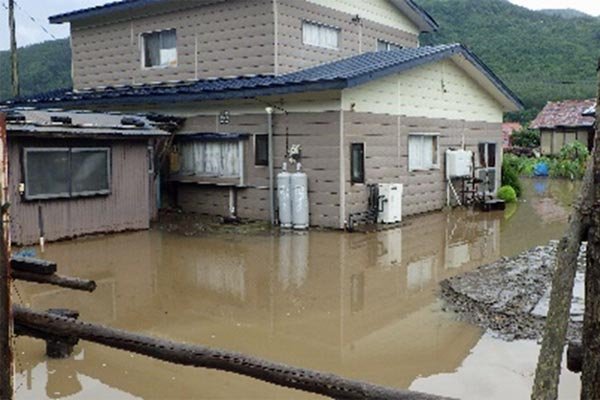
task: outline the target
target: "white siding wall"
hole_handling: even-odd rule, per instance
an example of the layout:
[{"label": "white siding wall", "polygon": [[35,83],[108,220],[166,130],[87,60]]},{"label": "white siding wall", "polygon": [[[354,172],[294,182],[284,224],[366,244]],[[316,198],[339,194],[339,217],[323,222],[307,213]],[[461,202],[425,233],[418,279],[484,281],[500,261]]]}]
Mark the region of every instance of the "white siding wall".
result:
[{"label": "white siding wall", "polygon": [[402,30],[417,35],[420,33],[416,25],[411,21],[394,5],[388,0],[308,0],[309,2],[354,15],[359,15],[363,18],[388,26]]},{"label": "white siding wall", "polygon": [[387,77],[355,88],[344,90],[342,95],[343,109],[347,111],[367,112],[415,117],[440,118],[471,121],[481,121],[495,123],[502,122],[503,114],[503,106],[496,100],[451,59],[447,59],[436,63],[429,64],[392,76]]}]

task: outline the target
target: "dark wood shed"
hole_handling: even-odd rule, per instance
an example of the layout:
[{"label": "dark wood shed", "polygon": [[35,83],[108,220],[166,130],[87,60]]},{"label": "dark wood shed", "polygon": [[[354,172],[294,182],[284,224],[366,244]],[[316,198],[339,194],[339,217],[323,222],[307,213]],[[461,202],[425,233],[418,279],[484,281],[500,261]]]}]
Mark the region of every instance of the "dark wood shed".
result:
[{"label": "dark wood shed", "polygon": [[170,134],[157,128],[146,117],[70,111],[15,109],[7,112],[7,120],[12,240],[17,244],[25,245],[36,243],[43,234],[47,242],[91,234],[147,229],[158,208],[158,178],[154,171],[154,150],[158,142]]}]

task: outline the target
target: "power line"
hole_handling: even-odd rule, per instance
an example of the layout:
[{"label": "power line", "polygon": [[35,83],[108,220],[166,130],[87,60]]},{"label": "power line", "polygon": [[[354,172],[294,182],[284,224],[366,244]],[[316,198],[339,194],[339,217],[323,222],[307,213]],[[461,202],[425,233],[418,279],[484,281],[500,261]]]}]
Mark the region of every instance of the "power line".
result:
[{"label": "power line", "polygon": [[[21,7],[19,3],[15,1],[15,4],[20,11],[24,14],[35,24],[40,28],[53,39],[55,40],[58,38],[54,35],[34,17],[31,15]],[[7,11],[8,7],[4,1],[2,5]]]}]

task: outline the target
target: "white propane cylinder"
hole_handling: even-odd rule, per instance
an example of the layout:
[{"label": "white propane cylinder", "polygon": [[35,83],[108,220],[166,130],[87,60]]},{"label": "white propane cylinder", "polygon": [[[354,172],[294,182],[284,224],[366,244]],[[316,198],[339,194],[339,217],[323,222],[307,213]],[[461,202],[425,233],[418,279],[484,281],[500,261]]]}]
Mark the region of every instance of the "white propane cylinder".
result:
[{"label": "white propane cylinder", "polygon": [[308,229],[310,224],[309,217],[308,188],[308,175],[301,171],[301,164],[298,164],[297,171],[291,176],[292,198],[292,209],[293,229],[302,230]]},{"label": "white propane cylinder", "polygon": [[291,179],[292,175],[287,170],[287,164],[284,162],[282,171],[277,176],[278,199],[279,209],[279,219],[281,227],[286,228],[292,228],[293,224],[292,215],[292,192]]}]

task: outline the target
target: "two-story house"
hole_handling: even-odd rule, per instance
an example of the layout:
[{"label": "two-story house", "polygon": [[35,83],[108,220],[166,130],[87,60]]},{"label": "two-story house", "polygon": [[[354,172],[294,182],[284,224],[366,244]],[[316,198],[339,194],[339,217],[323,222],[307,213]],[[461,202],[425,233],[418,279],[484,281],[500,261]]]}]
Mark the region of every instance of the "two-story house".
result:
[{"label": "two-story house", "polygon": [[[419,47],[419,33],[437,30],[436,21],[411,0],[128,0],[51,17],[51,23],[70,23],[73,58],[73,89],[28,99],[28,105],[165,113],[188,118],[175,147],[172,179],[178,182],[178,203],[184,210],[226,216],[234,209],[241,218],[268,219],[270,207],[269,163],[279,172],[291,145],[300,145],[304,171],[308,173],[311,225],[346,228],[350,214],[367,210],[369,183],[404,183],[404,216],[441,209],[446,201],[444,154],[449,147],[466,147],[476,152],[479,164],[490,169],[494,178],[489,191],[494,191],[500,180],[503,112],[520,110],[521,102],[472,52],[459,44]],[[273,154],[269,154],[268,131],[273,131]],[[264,109],[273,109],[272,121]]]}]

